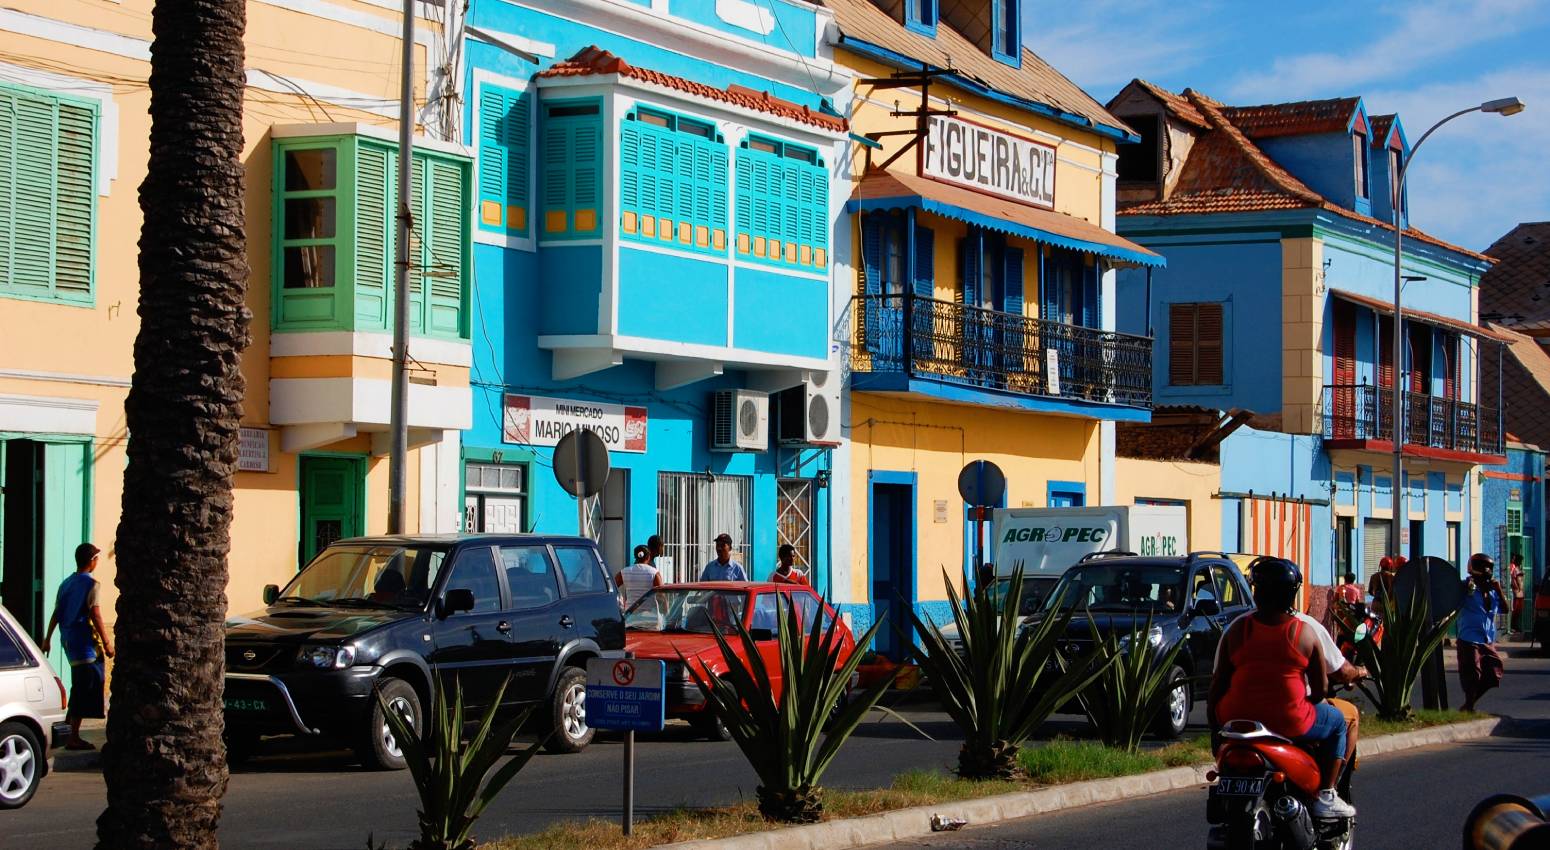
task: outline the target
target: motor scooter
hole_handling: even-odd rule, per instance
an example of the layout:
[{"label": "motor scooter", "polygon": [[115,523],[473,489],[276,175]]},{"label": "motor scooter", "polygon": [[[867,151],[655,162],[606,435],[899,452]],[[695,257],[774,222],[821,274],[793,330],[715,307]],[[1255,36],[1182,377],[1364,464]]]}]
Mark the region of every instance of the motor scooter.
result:
[{"label": "motor scooter", "polygon": [[[1221,728],[1215,769],[1209,772],[1207,819],[1211,826],[1207,841],[1207,850],[1351,850],[1355,823],[1354,818],[1314,818],[1310,806],[1320,788],[1320,772],[1314,757],[1293,742],[1269,731],[1262,723],[1249,720],[1231,720]],[[1344,800],[1354,803],[1351,793],[1351,767],[1348,763],[1337,783],[1337,791]]]}]

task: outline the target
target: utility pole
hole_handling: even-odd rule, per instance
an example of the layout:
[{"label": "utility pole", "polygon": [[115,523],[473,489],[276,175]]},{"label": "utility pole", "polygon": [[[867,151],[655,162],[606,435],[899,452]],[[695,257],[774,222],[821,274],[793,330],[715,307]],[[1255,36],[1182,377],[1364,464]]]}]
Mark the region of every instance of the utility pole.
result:
[{"label": "utility pole", "polygon": [[398,207],[395,275],[392,379],[391,385],[388,534],[404,534],[407,501],[406,472],[408,440],[407,403],[408,384],[407,371],[410,313],[410,240],[413,227],[411,175],[414,125],[413,80],[414,58],[414,0],[404,0],[403,8],[399,143],[397,186]]}]

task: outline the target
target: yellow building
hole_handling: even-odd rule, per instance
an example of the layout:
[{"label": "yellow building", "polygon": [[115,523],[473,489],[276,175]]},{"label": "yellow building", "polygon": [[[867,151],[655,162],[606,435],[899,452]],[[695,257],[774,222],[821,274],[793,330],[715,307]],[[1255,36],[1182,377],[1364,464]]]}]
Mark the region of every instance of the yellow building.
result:
[{"label": "yellow building", "polygon": [[[1004,505],[1033,507],[1123,503],[1115,479],[1114,422],[1148,420],[1151,403],[1151,339],[1114,334],[1113,271],[1119,265],[1159,265],[1160,257],[1113,234],[1117,143],[1137,138],[1131,130],[1027,48],[1021,1],[959,2],[952,0],[824,0],[838,27],[834,59],[857,75],[849,113],[853,133],[866,139],[853,148],[848,227],[850,269],[836,269],[849,293],[849,445],[835,461],[848,470],[849,542],[836,546],[836,593],[858,628],[885,614],[894,628],[907,629],[906,605],[939,620],[946,612],[943,575],[960,576],[972,557],[972,530],[955,482],[968,460],[992,459],[1008,478]],[[878,650],[897,655],[897,641],[885,627]]]},{"label": "yellow building", "polygon": [[[392,0],[252,0],[247,9],[247,84],[244,129],[253,343],[242,360],[247,389],[230,563],[229,601],[235,612],[256,607],[264,583],[283,582],[321,545],[338,536],[385,531],[392,194],[396,142],[400,5]],[[4,603],[37,636],[51,611],[55,586],[73,568],[70,551],[84,539],[102,546],[103,610],[113,616],[115,536],[120,513],[126,440],[123,404],[131,379],[131,348],[138,329],[136,257],[141,223],[137,193],[147,164],[151,0],[113,2],[17,0],[0,13],[0,195],[14,200],[0,209],[0,527]],[[455,530],[461,514],[458,431],[469,424],[468,252],[470,156],[456,144],[427,138],[416,152],[417,263],[414,302],[412,402],[409,530]],[[458,123],[441,117],[449,57],[440,20],[419,20],[415,87],[431,137]]]}]

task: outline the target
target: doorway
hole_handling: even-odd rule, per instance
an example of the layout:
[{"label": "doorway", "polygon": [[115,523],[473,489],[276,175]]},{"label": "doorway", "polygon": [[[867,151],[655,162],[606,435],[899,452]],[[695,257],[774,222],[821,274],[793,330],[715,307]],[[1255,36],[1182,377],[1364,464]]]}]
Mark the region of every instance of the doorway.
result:
[{"label": "doorway", "polygon": [[305,566],[321,551],[336,540],[363,535],[364,531],[364,461],[360,457],[306,455],[300,459],[301,533],[299,543],[299,567]]},{"label": "doorway", "polygon": [[582,535],[596,540],[609,574],[622,569],[631,563],[630,555],[631,547],[629,536],[629,469],[611,468],[601,493],[588,499],[587,526]]},{"label": "doorway", "polygon": [[[90,443],[86,441],[59,442],[26,438],[0,439],[0,531],[0,599],[34,641],[40,640],[53,610],[55,589],[74,568],[73,549],[89,538]],[[69,685],[69,666],[57,641],[48,659]]]},{"label": "doorway", "polygon": [[1424,521],[1412,519],[1409,523],[1409,551],[1407,557],[1412,562],[1419,561],[1424,555]]},{"label": "doorway", "polygon": [[912,475],[896,473],[891,474],[872,472],[869,527],[871,591],[874,620],[885,622],[874,637],[874,651],[894,661],[903,661],[907,651],[899,636],[911,632],[909,614],[906,608],[915,598],[914,582],[915,542],[914,513],[914,484]]}]

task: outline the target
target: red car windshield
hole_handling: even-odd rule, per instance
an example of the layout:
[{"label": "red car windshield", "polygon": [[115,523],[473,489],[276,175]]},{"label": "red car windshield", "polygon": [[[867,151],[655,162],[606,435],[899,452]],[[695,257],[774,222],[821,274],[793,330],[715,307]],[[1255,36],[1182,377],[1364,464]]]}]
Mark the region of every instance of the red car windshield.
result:
[{"label": "red car windshield", "polygon": [[718,629],[725,633],[736,633],[736,623],[743,623],[748,594],[744,591],[662,587],[653,589],[636,602],[626,614],[626,628],[630,630],[711,634]]}]

